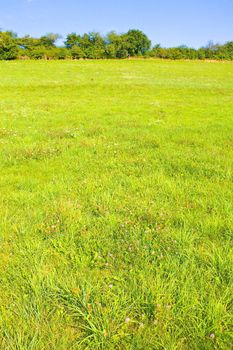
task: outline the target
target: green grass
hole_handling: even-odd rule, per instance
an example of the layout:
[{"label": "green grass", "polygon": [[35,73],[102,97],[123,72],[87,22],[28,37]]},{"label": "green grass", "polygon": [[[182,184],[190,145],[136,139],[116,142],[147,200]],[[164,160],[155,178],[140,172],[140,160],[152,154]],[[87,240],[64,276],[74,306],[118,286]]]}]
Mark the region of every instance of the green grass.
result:
[{"label": "green grass", "polygon": [[139,60],[131,61],[0,62],[0,328],[0,349],[25,350],[123,349],[140,350],[192,350],[233,349],[232,294],[233,172],[233,63],[179,62]]}]

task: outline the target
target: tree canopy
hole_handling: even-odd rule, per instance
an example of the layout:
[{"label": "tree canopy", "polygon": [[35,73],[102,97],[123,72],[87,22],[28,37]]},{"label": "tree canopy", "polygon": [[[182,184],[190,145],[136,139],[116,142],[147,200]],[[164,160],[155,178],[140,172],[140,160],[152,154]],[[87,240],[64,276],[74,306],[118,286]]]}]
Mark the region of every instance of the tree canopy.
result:
[{"label": "tree canopy", "polygon": [[49,33],[38,38],[34,38],[29,35],[22,37],[18,37],[17,34],[11,31],[0,31],[0,60],[25,59],[115,59],[113,58],[122,59],[132,57],[141,57],[171,59],[204,59],[233,60],[233,41],[222,44],[214,43],[210,41],[207,45],[198,49],[190,48],[185,45],[177,47],[165,48],[158,44],[152,47],[151,42],[147,35],[141,31],[136,29],[131,29],[126,33],[117,34],[114,30],[103,36],[97,32],[91,32],[82,34],[74,33],[68,34],[64,41],[64,45],[61,47],[56,45],[57,40],[61,38],[60,34]]}]

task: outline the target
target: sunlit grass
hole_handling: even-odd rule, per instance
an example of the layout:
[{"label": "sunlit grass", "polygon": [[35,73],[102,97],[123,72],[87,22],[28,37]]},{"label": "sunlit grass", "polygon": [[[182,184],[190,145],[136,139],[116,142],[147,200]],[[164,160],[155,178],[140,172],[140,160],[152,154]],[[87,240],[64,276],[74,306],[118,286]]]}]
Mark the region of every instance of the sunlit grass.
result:
[{"label": "sunlit grass", "polygon": [[0,299],[0,349],[49,349],[133,349],[147,350],[162,349],[231,349],[233,341],[232,332],[232,294],[233,168],[233,64],[226,63],[148,61],[0,62],[0,68],[0,216]]}]

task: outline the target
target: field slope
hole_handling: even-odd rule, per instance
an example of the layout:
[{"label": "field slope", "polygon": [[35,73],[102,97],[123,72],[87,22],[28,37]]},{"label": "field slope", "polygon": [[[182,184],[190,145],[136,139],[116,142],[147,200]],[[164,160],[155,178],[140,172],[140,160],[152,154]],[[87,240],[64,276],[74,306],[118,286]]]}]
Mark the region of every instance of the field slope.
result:
[{"label": "field slope", "polygon": [[233,64],[221,62],[117,61],[16,62],[0,62],[0,325],[0,348],[6,350],[72,350],[79,349],[184,350],[232,349],[232,296],[233,172]]}]

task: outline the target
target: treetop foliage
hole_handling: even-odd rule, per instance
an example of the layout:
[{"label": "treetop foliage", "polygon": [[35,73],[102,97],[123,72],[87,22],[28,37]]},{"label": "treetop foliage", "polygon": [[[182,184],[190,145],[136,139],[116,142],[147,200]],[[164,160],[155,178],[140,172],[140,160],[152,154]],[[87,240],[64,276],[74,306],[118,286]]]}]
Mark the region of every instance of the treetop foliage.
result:
[{"label": "treetop foliage", "polygon": [[158,44],[152,47],[151,42],[145,33],[139,30],[131,29],[127,33],[119,34],[113,31],[104,36],[97,32],[86,33],[82,35],[75,33],[68,34],[64,42],[64,46],[60,47],[56,46],[56,41],[62,37],[59,34],[49,33],[39,38],[34,38],[28,35],[19,38],[17,34],[11,31],[0,31],[0,60],[27,59],[115,59],[113,58],[122,59],[132,57],[145,57],[171,59],[205,59],[228,60],[233,60],[233,41],[222,44],[216,44],[210,41],[206,46],[198,49],[190,48],[185,45],[177,47],[165,48]]}]

